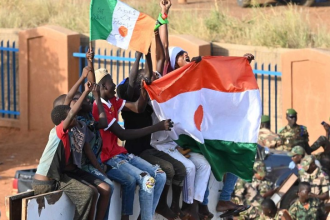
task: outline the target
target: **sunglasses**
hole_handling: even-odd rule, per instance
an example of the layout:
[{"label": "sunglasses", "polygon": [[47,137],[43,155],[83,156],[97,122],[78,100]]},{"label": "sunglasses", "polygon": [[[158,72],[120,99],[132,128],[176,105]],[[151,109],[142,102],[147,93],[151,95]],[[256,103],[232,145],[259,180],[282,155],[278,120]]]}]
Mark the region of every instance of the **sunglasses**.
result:
[{"label": "sunglasses", "polygon": [[288,116],[288,118],[292,119],[296,118],[296,116]]}]

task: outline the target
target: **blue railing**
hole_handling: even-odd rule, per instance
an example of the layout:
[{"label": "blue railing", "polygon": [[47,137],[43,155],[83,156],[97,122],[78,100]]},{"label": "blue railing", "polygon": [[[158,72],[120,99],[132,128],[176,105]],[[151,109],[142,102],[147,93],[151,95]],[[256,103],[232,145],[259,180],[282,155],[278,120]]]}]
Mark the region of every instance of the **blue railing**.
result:
[{"label": "blue railing", "polygon": [[[272,66],[270,63],[266,68],[264,64],[262,64],[259,67],[257,62],[255,62],[254,69],[253,71],[258,82],[261,87],[260,89],[262,102],[262,114],[265,114],[271,116],[272,110],[273,108],[275,115],[275,119],[274,124],[275,132],[277,132],[278,128],[278,120],[277,122],[278,116],[278,81],[279,79],[282,75],[282,73],[277,71],[277,65],[274,65],[273,69],[272,71]],[[267,87],[268,97],[266,97],[265,92],[266,94],[265,89],[266,85],[267,83]],[[268,108],[265,107],[267,103],[268,101]]]},{"label": "blue railing", "polygon": [[2,40],[0,46],[0,64],[1,86],[1,98],[0,113],[2,118],[6,117],[9,118],[13,117],[16,118],[20,114],[18,110],[17,99],[17,85],[16,87],[17,80],[16,73],[17,69],[16,64],[16,53],[19,51],[14,42],[11,45],[8,40],[6,46]]}]

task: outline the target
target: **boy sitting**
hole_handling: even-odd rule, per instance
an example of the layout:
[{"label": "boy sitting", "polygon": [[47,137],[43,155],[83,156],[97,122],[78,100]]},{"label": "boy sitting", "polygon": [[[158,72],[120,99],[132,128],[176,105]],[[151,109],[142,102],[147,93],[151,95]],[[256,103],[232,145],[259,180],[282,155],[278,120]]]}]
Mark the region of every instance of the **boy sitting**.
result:
[{"label": "boy sitting", "polygon": [[[75,212],[74,219],[77,220],[84,219],[88,219],[92,203],[92,197],[94,196],[94,192],[92,188],[81,182],[75,179],[70,177],[66,174],[64,170],[66,165],[65,156],[65,147],[63,143],[57,136],[55,126],[50,133],[48,142],[42,155],[35,175],[33,181],[32,186],[35,195],[46,193],[53,191],[60,190],[64,191],[76,207]],[[58,106],[63,104],[66,95],[61,95],[54,101],[53,106],[54,108]]]}]

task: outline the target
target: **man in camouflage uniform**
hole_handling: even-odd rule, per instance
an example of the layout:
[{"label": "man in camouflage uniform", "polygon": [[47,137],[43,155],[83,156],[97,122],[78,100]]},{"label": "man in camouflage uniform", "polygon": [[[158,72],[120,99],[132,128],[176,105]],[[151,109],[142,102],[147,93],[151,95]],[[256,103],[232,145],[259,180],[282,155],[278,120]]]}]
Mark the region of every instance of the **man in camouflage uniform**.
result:
[{"label": "man in camouflage uniform", "polygon": [[302,159],[305,155],[305,149],[298,145],[294,147],[293,147],[291,151],[291,152],[287,153],[289,154],[287,155],[291,157],[292,161],[289,165],[290,170],[291,169],[294,169],[296,167],[299,171],[301,168],[300,164]]},{"label": "man in camouflage uniform", "polygon": [[307,182],[302,182],[299,184],[298,197],[298,198],[294,204],[290,207],[289,212],[290,215],[292,220],[321,220],[326,218],[326,216],[324,210],[324,206],[318,198],[311,198],[310,195],[311,191],[311,187],[309,183]]},{"label": "man in camouflage uniform", "polygon": [[278,150],[291,151],[292,147],[296,145],[298,145],[302,146],[305,150],[307,154],[311,154],[311,150],[308,143],[309,139],[309,135],[306,127],[301,125],[297,125],[297,112],[293,109],[288,109],[286,112],[286,118],[288,122],[288,125],[287,125],[279,131],[279,135],[281,139],[281,145],[276,148]]},{"label": "man in camouflage uniform", "polygon": [[261,123],[258,138],[258,144],[264,147],[274,148],[278,145],[281,145],[281,140],[278,134],[275,133],[270,130],[270,117],[267,115],[262,115],[261,119]]},{"label": "man in camouflage uniform", "polygon": [[255,173],[251,183],[248,183],[240,179],[237,181],[234,192],[235,196],[233,198],[235,203],[240,204],[244,203],[246,205],[251,205],[250,209],[244,212],[241,212],[239,219],[254,219],[261,214],[262,210],[260,205],[264,198],[271,196],[275,191],[273,188],[273,183],[266,179],[265,178],[266,174],[266,170],[265,165],[262,161],[256,161],[254,164],[253,169]]},{"label": "man in camouflage uniform", "polygon": [[322,168],[317,167],[315,163],[315,157],[311,155],[307,155],[302,159],[301,164],[301,170],[299,170],[299,178],[301,182],[306,182],[310,183],[311,187],[311,191],[310,196],[312,198],[317,198],[323,201],[329,198],[329,179],[327,174],[320,169]]}]

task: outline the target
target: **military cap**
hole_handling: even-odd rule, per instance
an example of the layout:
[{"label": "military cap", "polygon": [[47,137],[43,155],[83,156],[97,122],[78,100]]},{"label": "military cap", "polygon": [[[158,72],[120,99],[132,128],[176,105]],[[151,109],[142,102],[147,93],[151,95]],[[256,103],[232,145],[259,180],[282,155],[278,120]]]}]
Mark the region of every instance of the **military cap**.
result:
[{"label": "military cap", "polygon": [[270,117],[267,115],[262,115],[261,118],[261,123],[270,122]]},{"label": "military cap", "polygon": [[311,163],[314,162],[315,162],[315,157],[312,155],[308,155],[304,157],[301,162],[301,166],[304,171],[305,171],[306,173],[309,168]]},{"label": "military cap", "polygon": [[295,155],[304,155],[305,153],[305,151],[303,147],[299,146],[294,146],[296,147],[292,148],[291,152],[290,152],[287,154],[291,157]]},{"label": "military cap", "polygon": [[298,113],[293,109],[287,109],[286,114],[291,115],[295,115]]},{"label": "military cap", "polygon": [[261,177],[265,177],[266,175],[266,171],[265,164],[261,161],[255,161],[254,165],[253,166],[253,170]]}]

